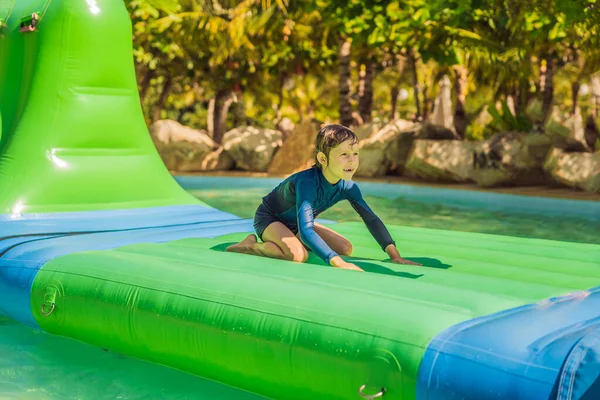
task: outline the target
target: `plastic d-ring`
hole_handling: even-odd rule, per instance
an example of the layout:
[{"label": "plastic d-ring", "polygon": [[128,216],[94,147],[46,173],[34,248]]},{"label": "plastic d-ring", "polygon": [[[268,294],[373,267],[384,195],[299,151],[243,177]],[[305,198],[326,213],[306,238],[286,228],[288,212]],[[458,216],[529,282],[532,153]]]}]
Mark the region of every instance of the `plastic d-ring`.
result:
[{"label": "plastic d-ring", "polygon": [[50,315],[51,315],[55,308],[55,303],[51,303],[51,306],[49,311],[47,313],[45,310],[45,302],[41,307],[41,314],[46,317]]},{"label": "plastic d-ring", "polygon": [[[56,287],[52,286],[47,287],[44,295],[44,300],[41,306],[41,314],[45,317],[47,317],[53,313],[55,309],[56,305],[56,299],[58,291]],[[49,306],[49,310],[47,309]]]},{"label": "plastic d-ring", "polygon": [[359,389],[358,391],[360,396],[365,399],[372,400],[376,398],[383,397],[386,391],[385,388],[380,388],[382,389],[378,392],[374,394],[368,395],[363,392],[366,387],[366,385],[362,385]]},{"label": "plastic d-ring", "polygon": [[38,13],[32,13],[32,14],[22,18],[21,21],[19,31],[22,33],[32,32],[35,31],[39,21],[39,17]]}]

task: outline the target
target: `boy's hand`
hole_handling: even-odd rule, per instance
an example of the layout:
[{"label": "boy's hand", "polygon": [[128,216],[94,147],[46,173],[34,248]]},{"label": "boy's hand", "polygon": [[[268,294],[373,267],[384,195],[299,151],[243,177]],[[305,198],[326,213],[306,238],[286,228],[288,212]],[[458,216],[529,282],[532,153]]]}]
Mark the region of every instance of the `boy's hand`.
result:
[{"label": "boy's hand", "polygon": [[351,263],[345,262],[345,263],[339,266],[336,266],[339,268],[358,271],[364,272],[365,271],[356,265]]},{"label": "boy's hand", "polygon": [[365,272],[364,271],[364,270],[354,264],[347,262],[340,257],[338,256],[332,259],[330,263],[333,266],[337,268],[359,271]]},{"label": "boy's hand", "polygon": [[392,258],[391,261],[395,263],[402,264],[411,265],[422,266],[422,264],[418,263],[408,260],[404,259],[401,257],[395,257],[397,258]]},{"label": "boy's hand", "polygon": [[385,249],[386,253],[390,256],[391,263],[392,262],[400,264],[413,265],[421,266],[423,265],[403,258],[402,258],[395,245],[391,244]]}]

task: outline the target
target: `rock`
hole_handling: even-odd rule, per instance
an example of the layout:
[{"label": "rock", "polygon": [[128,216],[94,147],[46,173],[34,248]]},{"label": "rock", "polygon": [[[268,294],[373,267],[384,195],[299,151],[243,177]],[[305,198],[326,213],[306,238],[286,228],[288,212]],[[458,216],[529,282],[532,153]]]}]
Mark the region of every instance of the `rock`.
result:
[{"label": "rock", "polygon": [[200,164],[201,170],[208,171],[214,171],[218,170],[221,171],[233,169],[235,162],[231,156],[225,151],[223,147],[219,147],[218,149],[210,153],[204,158]]},{"label": "rock", "polygon": [[556,147],[567,152],[573,152],[577,153],[582,152],[588,152],[589,150],[585,143],[583,143],[573,138],[568,138],[564,141],[562,141],[556,144]]},{"label": "rock", "polygon": [[356,174],[357,176],[368,177],[384,176],[388,171],[393,170],[398,174],[402,174],[408,153],[416,136],[419,131],[416,124],[410,121],[401,120],[397,120],[388,124],[365,140],[359,142],[360,154],[360,164]]},{"label": "rock", "polygon": [[367,139],[371,136],[375,134],[383,128],[385,124],[379,119],[375,118],[374,120],[368,123],[363,124],[352,130],[355,131],[354,132],[361,141]]},{"label": "rock", "polygon": [[567,153],[560,149],[554,148],[550,153],[545,161],[544,166],[545,171],[551,176],[553,180],[567,186],[584,190],[590,192],[600,193],[600,152],[592,153]]},{"label": "rock", "polygon": [[460,139],[456,133],[451,130],[441,126],[425,122],[422,127],[422,130],[419,135],[419,139],[434,140],[458,140]]},{"label": "rock", "polygon": [[477,184],[483,187],[514,185],[544,184],[548,182],[547,177],[543,170],[543,163],[552,146],[552,140],[546,135],[507,132],[497,134],[488,140],[478,145],[475,149],[472,157],[473,167],[473,176]]},{"label": "rock", "polygon": [[290,118],[284,117],[277,124],[276,129],[280,131],[282,134],[282,140],[285,141],[293,132],[295,128],[295,127],[294,123],[289,119]]},{"label": "rock", "polygon": [[466,182],[472,180],[473,164],[472,165],[473,149],[477,146],[473,142],[461,141],[453,141],[441,140],[443,141],[417,139],[414,142],[406,163],[406,171],[408,175],[412,175],[429,181],[448,182]]},{"label": "rock", "polygon": [[232,158],[235,162],[236,167],[240,168],[247,171],[265,172],[272,159],[273,155],[282,144],[282,136],[281,132],[270,129],[258,128],[250,126],[243,126],[231,130],[225,133],[223,137],[223,148]]},{"label": "rock", "polygon": [[150,135],[164,163],[169,170],[178,171],[187,171],[202,170],[201,166],[202,160],[218,146],[204,131],[196,130],[185,126],[173,120],[158,120],[150,128]]},{"label": "rock", "polygon": [[576,111],[564,122],[564,126],[565,125],[569,131],[569,137],[580,143],[585,143],[584,130],[584,124],[582,115],[579,107],[576,107]]},{"label": "rock", "polygon": [[552,140],[553,146],[567,152],[593,152],[595,149],[595,142],[597,135],[597,129],[594,119],[590,114],[584,123],[579,107],[573,115],[570,115],[561,113],[558,107],[554,107],[552,114],[548,121],[544,127],[545,132]]},{"label": "rock", "polygon": [[320,128],[320,124],[307,120],[297,124],[293,132],[274,156],[268,168],[268,173],[275,174],[290,174],[299,171],[308,167],[314,163],[315,151],[315,143],[316,135]]}]

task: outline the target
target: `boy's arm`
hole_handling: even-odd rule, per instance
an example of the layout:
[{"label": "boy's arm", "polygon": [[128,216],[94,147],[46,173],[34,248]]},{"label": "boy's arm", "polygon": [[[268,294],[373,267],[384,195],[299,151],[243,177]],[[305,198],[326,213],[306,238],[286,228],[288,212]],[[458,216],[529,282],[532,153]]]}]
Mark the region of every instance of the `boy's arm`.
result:
[{"label": "boy's arm", "polygon": [[313,204],[316,197],[316,187],[314,183],[309,180],[299,180],[296,184],[297,218],[298,227],[301,241],[305,244],[328,264],[338,268],[360,271],[363,270],[357,266],[342,259],[336,252],[332,250],[322,238],[318,235],[314,229],[314,221]]},{"label": "boy's arm", "polygon": [[327,263],[331,265],[332,258],[334,262],[341,258],[337,253],[332,250],[322,238],[318,235],[314,229],[314,221],[313,204],[316,198],[316,187],[314,183],[306,179],[300,179],[296,183],[297,223],[301,241],[309,247],[314,252]]},{"label": "boy's arm", "polygon": [[355,210],[361,217],[372,235],[377,241],[381,247],[390,257],[391,261],[402,264],[422,265],[402,258],[388,230],[379,217],[375,214],[364,200],[360,191],[357,185],[353,183],[351,187],[348,189],[347,198]]}]

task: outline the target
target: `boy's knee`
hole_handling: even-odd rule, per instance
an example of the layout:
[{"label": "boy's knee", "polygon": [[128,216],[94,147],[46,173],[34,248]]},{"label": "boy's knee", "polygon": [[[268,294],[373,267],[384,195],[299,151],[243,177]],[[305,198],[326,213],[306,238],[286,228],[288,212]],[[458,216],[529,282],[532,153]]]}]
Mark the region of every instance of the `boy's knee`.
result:
[{"label": "boy's knee", "polygon": [[349,242],[345,242],[341,247],[339,253],[344,256],[351,256],[351,255],[353,251],[353,247],[351,243]]},{"label": "boy's knee", "polygon": [[300,245],[301,246],[295,246],[294,248],[290,249],[290,254],[289,252],[288,256],[290,260],[291,261],[303,263],[307,261],[308,257],[308,253],[304,246]]}]

